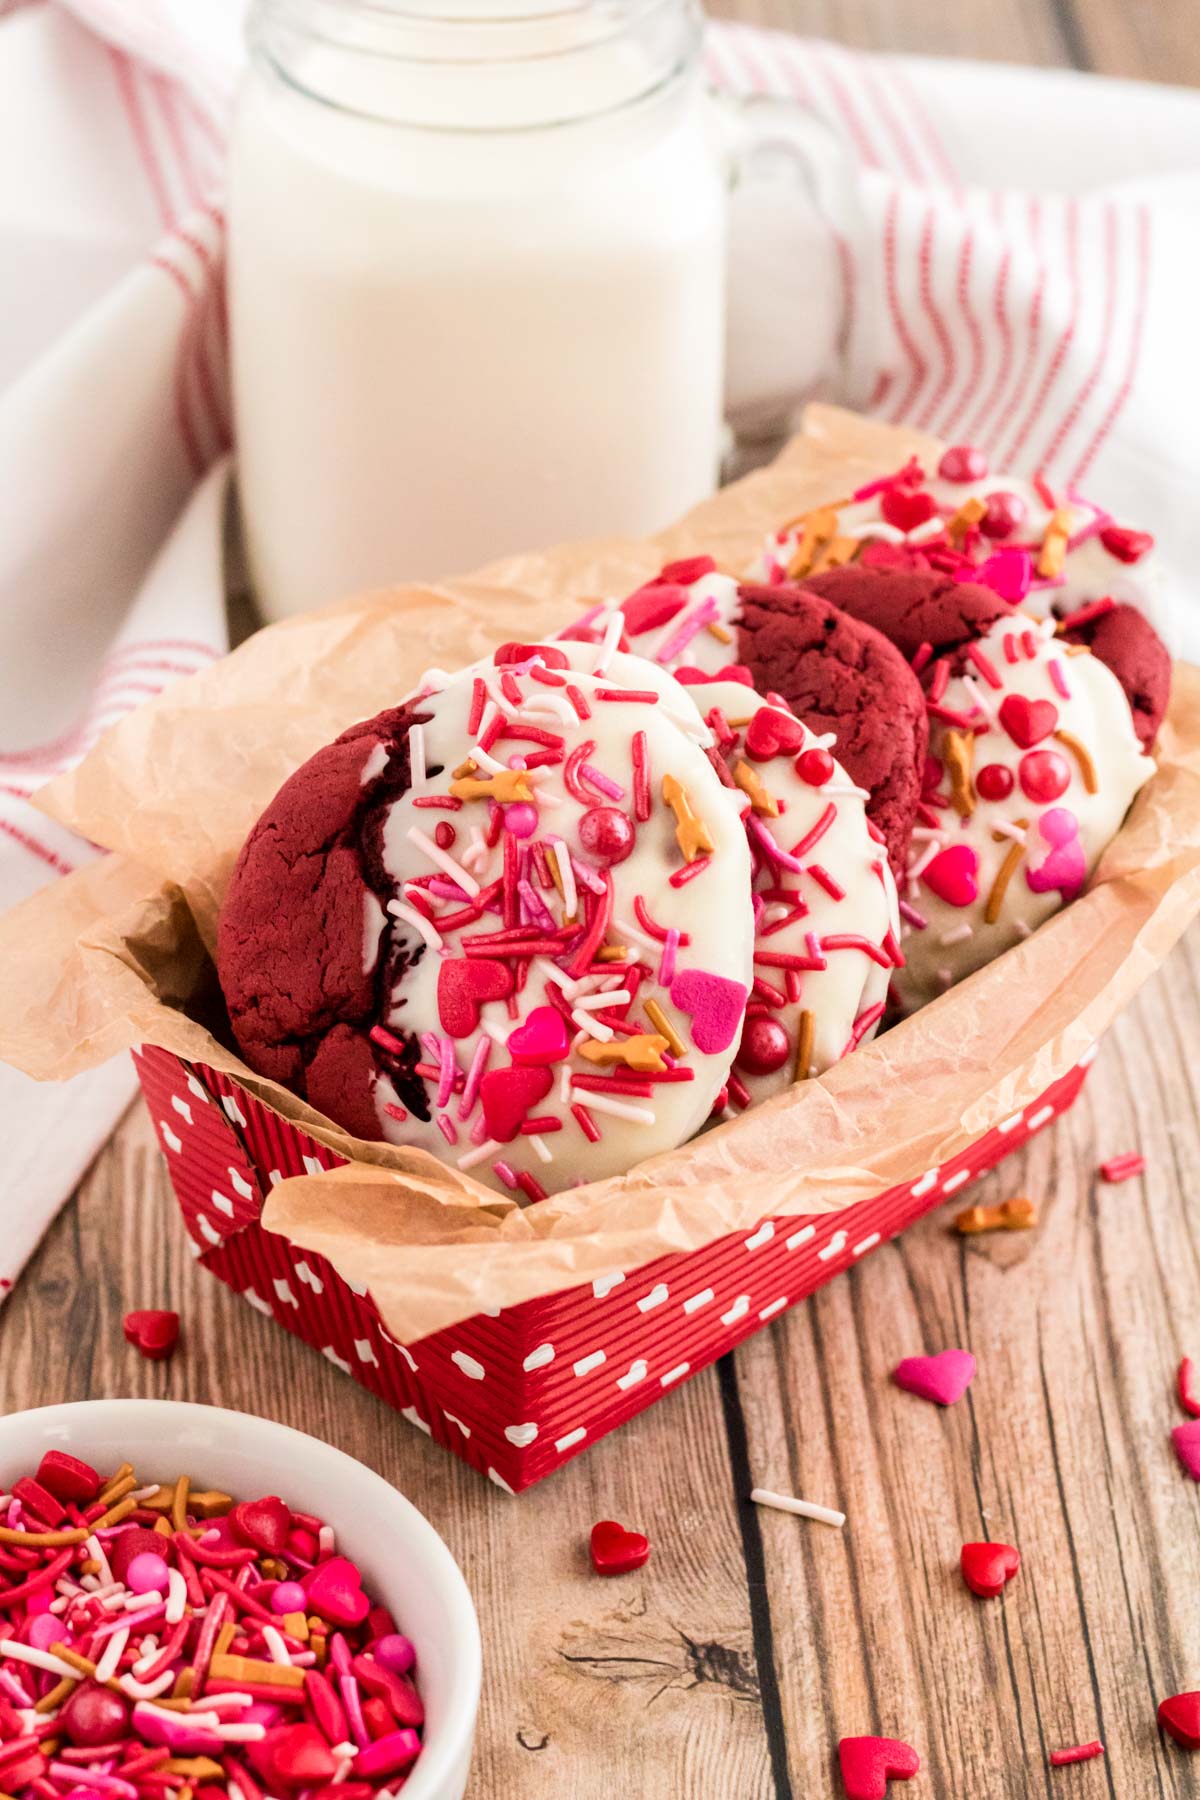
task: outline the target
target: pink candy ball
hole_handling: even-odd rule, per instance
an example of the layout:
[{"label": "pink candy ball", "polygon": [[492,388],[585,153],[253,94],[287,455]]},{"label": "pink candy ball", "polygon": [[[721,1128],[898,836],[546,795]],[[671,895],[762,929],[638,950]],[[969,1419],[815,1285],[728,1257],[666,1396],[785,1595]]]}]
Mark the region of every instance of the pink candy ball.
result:
[{"label": "pink candy ball", "polygon": [[371,1654],[382,1667],[397,1675],[406,1675],[414,1667],[416,1659],[415,1647],[408,1638],[398,1633],[392,1633],[378,1639],[371,1645]]},{"label": "pink candy ball", "polygon": [[636,839],[635,828],[627,815],[614,807],[598,806],[590,809],[581,816],[578,826],[580,841],[584,849],[602,863],[610,865],[624,861],[632,852]]},{"label": "pink candy ball", "polygon": [[166,1592],[169,1575],[169,1566],[163,1557],[152,1552],[141,1552],[131,1560],[125,1578],[126,1585],[133,1593],[142,1594],[157,1591]]},{"label": "pink candy ball", "polygon": [[78,1686],[64,1704],[58,1719],[69,1742],[76,1747],[94,1747],[115,1742],[126,1735],[130,1713],[129,1703],[120,1695],[91,1683]]},{"label": "pink candy ball", "polygon": [[49,1651],[52,1645],[58,1642],[66,1643],[69,1647],[72,1641],[70,1634],[66,1631],[61,1620],[55,1615],[44,1613],[32,1617],[27,1623],[23,1634],[25,1642],[32,1647],[44,1651]]},{"label": "pink candy ball", "polygon": [[298,1582],[279,1582],[273,1590],[270,1601],[271,1610],[279,1615],[306,1611],[306,1596],[304,1588]]},{"label": "pink candy ball", "polygon": [[988,472],[987,458],[979,448],[968,445],[955,445],[947,448],[938,465],[938,474],[941,479],[954,483],[966,483],[983,480]]},{"label": "pink candy ball", "polygon": [[1019,529],[1027,517],[1028,509],[1024,500],[1017,494],[998,490],[986,498],[986,511],[980,522],[980,529],[984,536],[994,540],[1003,540]]},{"label": "pink candy ball", "polygon": [[522,839],[530,837],[537,830],[538,816],[537,809],[534,805],[524,802],[514,802],[504,807],[504,819],[505,829],[513,836]]}]

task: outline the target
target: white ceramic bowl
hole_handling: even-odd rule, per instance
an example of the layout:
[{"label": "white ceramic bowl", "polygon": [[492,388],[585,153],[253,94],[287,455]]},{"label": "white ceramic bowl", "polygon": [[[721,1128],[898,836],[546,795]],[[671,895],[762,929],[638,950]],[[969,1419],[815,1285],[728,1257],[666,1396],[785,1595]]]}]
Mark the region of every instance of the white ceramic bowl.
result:
[{"label": "white ceramic bowl", "polygon": [[72,1452],[107,1473],[123,1458],[134,1463],[140,1477],[167,1481],[182,1472],[243,1499],[276,1492],[297,1509],[316,1513],[334,1526],[338,1548],[359,1564],[368,1590],[391,1610],[399,1628],[417,1648],[417,1677],[427,1712],[423,1750],[404,1787],[404,1800],[462,1800],[470,1761],[481,1682],[481,1645],[476,1613],[463,1577],[445,1545],[425,1518],[380,1476],[338,1450],[291,1428],[243,1413],[180,1402],[130,1399],[85,1401],[20,1412],[0,1419],[0,1484],[34,1472],[43,1453],[52,1446]]}]

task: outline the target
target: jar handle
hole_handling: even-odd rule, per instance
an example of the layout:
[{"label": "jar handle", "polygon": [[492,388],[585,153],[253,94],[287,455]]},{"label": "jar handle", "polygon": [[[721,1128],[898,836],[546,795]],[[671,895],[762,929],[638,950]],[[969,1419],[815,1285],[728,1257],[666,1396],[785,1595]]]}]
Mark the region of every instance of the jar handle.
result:
[{"label": "jar handle", "polygon": [[726,351],[726,414],[735,433],[742,442],[760,442],[783,435],[798,408],[815,397],[863,408],[868,401],[876,296],[864,280],[867,217],[861,175],[835,132],[807,105],[766,96],[741,98],[717,95],[716,104],[730,179]]}]

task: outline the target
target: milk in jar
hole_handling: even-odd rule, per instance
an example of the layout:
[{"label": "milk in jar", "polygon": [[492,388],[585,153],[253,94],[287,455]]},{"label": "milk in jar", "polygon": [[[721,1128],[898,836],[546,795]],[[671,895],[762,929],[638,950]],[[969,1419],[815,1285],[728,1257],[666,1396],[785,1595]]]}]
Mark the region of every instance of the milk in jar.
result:
[{"label": "milk in jar", "polygon": [[563,5],[497,0],[259,0],[250,25],[252,61],[238,102],[230,169],[231,323],[240,495],[250,566],[264,612],[277,618],[368,585],[468,571],[495,557],[576,537],[643,534],[663,527],[713,488],[721,430],[725,182],[699,69],[699,20],[687,0],[612,0]]}]

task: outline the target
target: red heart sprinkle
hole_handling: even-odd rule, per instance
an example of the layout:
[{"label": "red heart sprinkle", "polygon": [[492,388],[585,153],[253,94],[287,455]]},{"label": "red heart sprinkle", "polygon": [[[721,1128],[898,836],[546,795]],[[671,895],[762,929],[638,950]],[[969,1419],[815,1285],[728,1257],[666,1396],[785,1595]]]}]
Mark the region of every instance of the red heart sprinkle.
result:
[{"label": "red heart sprinkle", "polygon": [[626,635],[633,638],[666,624],[682,610],[690,598],[686,587],[675,584],[661,584],[641,588],[622,602],[620,610],[624,617]]},{"label": "red heart sprinkle", "polygon": [[101,1486],[101,1476],[90,1465],[66,1452],[53,1449],[44,1454],[38,1467],[37,1480],[61,1501],[91,1502],[96,1496]]},{"label": "red heart sprinkle", "polygon": [[1015,1547],[1001,1543],[979,1542],[962,1545],[960,1564],[964,1581],[972,1592],[983,1599],[997,1597],[1020,1569],[1020,1555]]},{"label": "red heart sprinkle", "polygon": [[296,1789],[307,1788],[329,1780],[336,1771],[337,1762],[330,1747],[315,1726],[306,1722],[272,1729],[261,1742],[275,1781],[280,1785]]},{"label": "red heart sprinkle", "polygon": [[394,1717],[396,1726],[414,1728],[424,1724],[425,1713],[423,1703],[416,1689],[411,1682],[385,1668],[371,1656],[363,1654],[353,1658],[353,1671],[363,1689],[370,1694],[385,1701]]},{"label": "red heart sprinkle", "polygon": [[23,1477],[12,1485],[11,1494],[21,1501],[23,1506],[45,1525],[53,1529],[67,1516],[61,1502],[37,1481],[31,1478]]},{"label": "red heart sprinkle", "polygon": [[886,490],[881,497],[880,508],[883,519],[895,528],[907,534],[934,517],[937,512],[937,503],[932,494],[922,490],[911,492],[893,487]]},{"label": "red heart sprinkle", "polygon": [[125,1339],[149,1360],[163,1360],[170,1357],[178,1342],[180,1327],[179,1315],[175,1311],[161,1310],[140,1310],[127,1313],[122,1321]]},{"label": "red heart sprinkle", "polygon": [[1200,1417],[1200,1396],[1197,1392],[1194,1383],[1194,1367],[1190,1358],[1184,1357],[1179,1364],[1177,1379],[1178,1396],[1181,1404],[1187,1412],[1196,1417]]},{"label": "red heart sprinkle", "polygon": [[1160,1702],[1157,1711],[1158,1722],[1161,1728],[1182,1747],[1191,1750],[1200,1749],[1200,1692],[1188,1691],[1167,1698]]},{"label": "red heart sprinkle", "polygon": [[526,1020],[509,1034],[506,1041],[507,1048],[514,1062],[531,1065],[546,1065],[562,1061],[568,1055],[569,1043],[564,1018],[553,1006],[542,1006],[532,1010]]},{"label": "red heart sprinkle", "polygon": [[916,1752],[903,1741],[885,1738],[864,1736],[841,1739],[839,1743],[839,1758],[842,1780],[847,1800],[886,1800],[887,1784],[890,1779],[909,1779],[920,1770],[920,1759]]},{"label": "red heart sprinkle", "polygon": [[311,1608],[330,1623],[347,1626],[361,1622],[369,1609],[369,1601],[362,1589],[360,1571],[348,1558],[335,1556],[319,1564],[304,1577],[303,1583]]},{"label": "red heart sprinkle", "polygon": [[548,1068],[538,1066],[514,1065],[510,1067],[490,1071],[482,1077],[479,1093],[488,1136],[501,1143],[507,1143],[517,1136],[525,1119],[550,1091],[554,1084],[554,1077]]},{"label": "red heart sprinkle", "polygon": [[493,661],[496,667],[527,662],[536,657],[541,659],[547,668],[561,669],[570,667],[566,654],[554,646],[543,644],[527,644],[513,641],[504,644],[495,651]]},{"label": "red heart sprinkle", "polygon": [[125,1582],[131,1564],[138,1555],[152,1554],[170,1561],[173,1555],[173,1547],[170,1539],[148,1528],[140,1526],[126,1526],[118,1532],[109,1544],[108,1559],[114,1576],[118,1581]]},{"label": "red heart sprinkle", "polygon": [[764,705],[755,713],[746,731],[745,746],[748,755],[755,761],[766,761],[780,754],[796,754],[804,744],[805,730],[801,722],[792,715]]},{"label": "red heart sprinkle", "polygon": [[1030,700],[1026,696],[1013,694],[1005,697],[999,709],[1000,722],[1012,740],[1022,749],[1029,749],[1050,735],[1056,728],[1059,716],[1057,707],[1049,700]]},{"label": "red heart sprinkle", "polygon": [[951,1348],[935,1355],[910,1357],[902,1360],[893,1372],[893,1379],[902,1389],[947,1407],[958,1401],[966,1391],[976,1371],[976,1360],[973,1354],[958,1348]]},{"label": "red heart sprinkle", "polygon": [[447,958],[440,963],[437,994],[439,1017],[443,1029],[450,1037],[459,1038],[467,1036],[478,1027],[481,1005],[486,1001],[507,998],[513,987],[513,974],[506,964],[492,959]]},{"label": "red heart sprinkle", "polygon": [[606,1576],[615,1576],[640,1568],[648,1559],[651,1547],[648,1538],[640,1533],[628,1530],[616,1521],[604,1520],[593,1526],[590,1539],[591,1560],[597,1573]]},{"label": "red heart sprinkle", "polygon": [[978,897],[979,855],[971,845],[961,843],[952,845],[938,853],[921,872],[921,878],[929,889],[948,904],[960,908],[970,906]]},{"label": "red heart sprinkle", "polygon": [[1154,548],[1154,538],[1150,533],[1110,525],[1100,532],[1101,543],[1117,560],[1127,564],[1135,563]]},{"label": "red heart sprinkle", "polygon": [[291,1511],[278,1496],[266,1496],[256,1500],[242,1502],[231,1509],[229,1516],[231,1528],[236,1538],[243,1544],[254,1547],[271,1556],[278,1556],[284,1551],[291,1526]]}]

